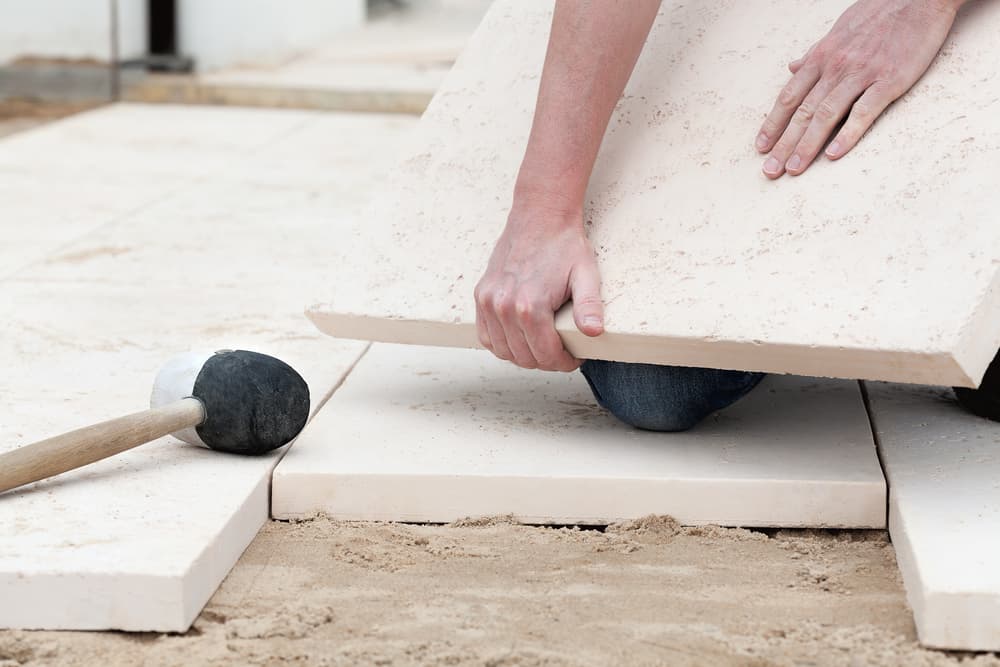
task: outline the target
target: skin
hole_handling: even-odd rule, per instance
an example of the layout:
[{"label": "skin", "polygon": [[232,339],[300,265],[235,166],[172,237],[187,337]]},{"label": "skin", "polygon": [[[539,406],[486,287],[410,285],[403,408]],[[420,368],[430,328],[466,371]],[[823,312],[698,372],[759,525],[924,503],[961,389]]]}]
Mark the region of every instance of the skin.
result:
[{"label": "skin", "polygon": [[[786,173],[795,176],[802,174],[814,161],[822,150],[829,159],[837,160],[848,153],[889,105],[908,91],[924,74],[941,48],[953,24],[957,12],[966,0],[860,0],[843,13],[829,33],[788,66],[793,75],[779,95],[756,140],[757,150],[770,155],[763,165],[763,173],[773,180]],[[830,143],[826,145],[836,127],[846,116],[846,122]]]},{"label": "skin", "polygon": [[[531,133],[517,179],[508,220],[475,292],[479,342],[498,357],[525,368],[561,371],[575,370],[581,363],[566,350],[554,326],[554,313],[571,299],[576,327],[585,335],[598,337],[604,330],[604,313],[597,262],[583,225],[584,195],[602,138],[659,9],[660,0],[557,0]],[[837,160],[853,148],[878,116],[921,77],[939,51],[964,0],[859,0],[841,16],[829,33],[789,67],[792,75],[765,121],[756,142],[759,151],[770,154],[763,171],[770,178],[802,174],[816,158],[841,120],[847,121],[824,151],[828,158]]]},{"label": "skin", "polygon": [[588,337],[604,333],[604,312],[597,261],[582,224],[585,192],[604,132],[635,64],[660,5],[660,0],[557,0],[531,133],[516,183],[509,217],[475,292],[479,343],[499,357],[523,367],[571,372],[581,363],[566,350],[554,327],[554,312],[571,298],[576,326]]}]

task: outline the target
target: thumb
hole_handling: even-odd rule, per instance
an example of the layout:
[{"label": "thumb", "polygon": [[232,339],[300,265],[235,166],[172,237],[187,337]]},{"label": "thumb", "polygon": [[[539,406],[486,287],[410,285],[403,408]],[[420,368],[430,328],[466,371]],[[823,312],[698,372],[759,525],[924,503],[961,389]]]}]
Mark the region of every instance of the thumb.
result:
[{"label": "thumb", "polygon": [[570,287],[575,324],[580,331],[586,335],[593,337],[598,336],[604,332],[604,305],[601,297],[600,286],[600,277],[596,259],[588,262],[581,262],[574,267],[570,277]]}]

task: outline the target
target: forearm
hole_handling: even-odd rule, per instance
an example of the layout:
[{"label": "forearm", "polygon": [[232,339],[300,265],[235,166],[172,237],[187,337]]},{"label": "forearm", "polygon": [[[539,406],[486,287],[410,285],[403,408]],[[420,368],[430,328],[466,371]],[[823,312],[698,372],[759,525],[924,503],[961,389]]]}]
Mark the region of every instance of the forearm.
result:
[{"label": "forearm", "polygon": [[515,203],[536,200],[571,217],[582,209],[584,195],[597,154],[611,115],[631,74],[659,8],[660,0],[557,0],[532,128],[515,189]]}]

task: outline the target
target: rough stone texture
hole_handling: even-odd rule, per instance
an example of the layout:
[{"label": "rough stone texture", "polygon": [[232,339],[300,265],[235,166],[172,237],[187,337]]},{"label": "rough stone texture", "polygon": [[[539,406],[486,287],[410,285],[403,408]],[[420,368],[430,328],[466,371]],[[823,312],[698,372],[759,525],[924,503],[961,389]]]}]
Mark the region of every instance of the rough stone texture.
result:
[{"label": "rough stone texture", "polygon": [[866,383],[882,461],[890,487],[889,527],[921,642],[935,648],[1000,651],[1000,536],[1000,424],[970,415],[957,405],[949,389],[876,383]]},{"label": "rough stone texture", "polygon": [[858,385],[852,381],[770,377],[744,399],[689,432],[672,434],[637,431],[620,423],[596,405],[582,376],[523,371],[482,351],[422,348],[375,344],[274,471],[272,513],[277,518],[300,518],[320,512],[341,519],[448,522],[467,515],[512,514],[526,523],[599,524],[656,513],[668,513],[684,523],[747,526],[884,527],[886,490]]},{"label": "rough stone texture", "polygon": [[[800,178],[764,179],[753,143],[759,124],[788,76],[786,65],[823,34],[849,1],[786,3],[775,0],[728,0],[716,3],[665,3],[605,138],[587,196],[586,224],[601,259],[608,334],[593,341],[576,332],[565,312],[557,323],[569,348],[579,356],[842,377],[974,386],[1000,343],[1000,292],[996,289],[1000,231],[995,223],[994,166],[1000,145],[995,44],[1000,4],[974,2],[962,16],[934,66],[909,94],[889,110],[854,152],[836,164],[822,159]],[[497,1],[430,106],[400,165],[394,190],[347,243],[336,290],[328,288],[310,314],[322,330],[337,336],[443,345],[475,346],[473,289],[505,220],[513,181],[525,145],[542,64],[552,2]],[[371,225],[386,225],[388,233],[371,234]]]}]

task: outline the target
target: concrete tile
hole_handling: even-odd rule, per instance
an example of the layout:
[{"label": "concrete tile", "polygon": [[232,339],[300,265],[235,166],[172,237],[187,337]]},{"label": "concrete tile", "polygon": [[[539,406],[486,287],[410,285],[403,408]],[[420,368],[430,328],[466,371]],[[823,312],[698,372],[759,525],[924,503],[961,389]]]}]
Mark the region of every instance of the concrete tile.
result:
[{"label": "concrete tile", "polygon": [[271,513],[277,518],[297,518],[320,512],[342,519],[447,522],[464,516],[512,513],[524,522],[597,524],[654,513],[668,513],[688,524],[716,523],[724,525],[882,527],[885,521],[885,487],[857,383],[789,377],[770,378],[742,401],[685,434],[660,434],[629,429],[596,406],[582,376],[523,371],[480,351],[437,349],[375,344],[274,471]]},{"label": "concrete tile", "polygon": [[91,279],[104,283],[131,283],[139,275],[144,282],[198,288],[203,285],[228,286],[283,293],[286,304],[306,304],[306,285],[336,285],[336,272],[326,257],[361,220],[373,193],[379,190],[387,163],[379,157],[391,153],[397,139],[416,122],[411,119],[331,114],[332,118],[320,117],[280,142],[259,151],[231,169],[201,181],[110,222],[69,247],[53,252],[31,271],[31,280],[76,281]]},{"label": "concrete tile", "polygon": [[[983,3],[968,7],[934,66],[904,99],[893,105],[854,152],[836,164],[822,159],[801,178],[765,179],[753,143],[760,122],[789,75],[785,64],[803,53],[850,3],[846,0],[822,5],[753,0],[707,8],[698,3],[666,3],[605,137],[586,198],[586,223],[602,264],[608,335],[592,341],[575,332],[567,316],[558,321],[568,347],[579,356],[829,376],[976,385],[1000,343],[1000,293],[995,262],[1000,236],[995,220],[993,162],[1000,143],[993,26],[1000,20],[1000,5]],[[385,199],[332,261],[342,267],[337,289],[318,294],[312,317],[327,334],[383,341],[475,346],[472,292],[505,221],[516,171],[524,150],[545,49],[552,2],[497,1],[426,112]]]},{"label": "concrete tile", "polygon": [[315,114],[292,112],[118,104],[82,113],[28,132],[9,137],[0,143],[0,198],[3,202],[4,242],[0,248],[0,279],[17,273],[20,269],[102,226],[184,189],[194,182],[242,166],[242,158],[313,119]]},{"label": "concrete tile", "polygon": [[[185,631],[267,517],[270,472],[279,454],[253,459],[215,453],[167,438],[82,469],[0,496],[0,627]],[[0,451],[147,407],[153,376],[166,358],[195,346],[199,349],[230,347],[260,350],[283,358],[302,372],[310,386],[314,409],[318,407],[365,347],[360,343],[332,345],[290,307],[247,290],[203,288],[195,300],[189,287],[165,289],[150,285],[112,286],[83,283],[13,283],[3,287],[4,313],[2,328],[6,373],[0,383]]]},{"label": "concrete tile", "polygon": [[983,651],[1000,649],[1000,520],[1000,424],[971,415],[958,406],[950,389],[866,382],[872,418],[889,487],[889,528],[921,643],[936,648]]},{"label": "concrete tile", "polygon": [[[5,373],[0,380],[0,451],[146,407],[154,373],[171,355],[191,349],[246,348],[275,354],[295,366],[309,382],[314,408],[321,404],[365,348],[365,343],[329,341],[302,316],[303,286],[318,275],[308,267],[324,265],[341,215],[359,202],[373,182],[347,158],[367,150],[380,151],[389,134],[406,128],[358,122],[323,127],[353,149],[339,151],[358,176],[296,185],[292,177],[268,189],[252,178],[254,159],[267,166],[269,157],[255,151],[320,117],[298,112],[212,111],[142,107],[136,116],[164,127],[197,165],[199,152],[230,166],[218,172],[194,170],[172,193],[122,213],[104,201],[113,191],[69,187],[68,171],[52,167],[62,209],[47,201],[32,223],[45,243],[60,244],[44,261],[28,262],[0,283],[0,335]],[[109,460],[0,496],[0,627],[184,631],[268,516],[270,473],[280,453],[254,459],[218,454],[166,438]],[[74,149],[110,183],[144,183],[145,175],[176,173],[168,147],[147,146],[144,160],[102,160],[97,153],[132,133],[142,146],[142,124],[121,106],[75,118],[72,134],[84,137]],[[35,131],[35,169],[46,169],[67,129],[59,124]],[[61,210],[86,210],[85,230],[57,219]],[[1,238],[31,239],[11,225],[0,231]],[[14,164],[0,141],[0,170]],[[315,163],[337,168],[337,160],[324,157]],[[282,159],[292,164],[291,148]]]}]

